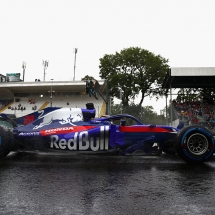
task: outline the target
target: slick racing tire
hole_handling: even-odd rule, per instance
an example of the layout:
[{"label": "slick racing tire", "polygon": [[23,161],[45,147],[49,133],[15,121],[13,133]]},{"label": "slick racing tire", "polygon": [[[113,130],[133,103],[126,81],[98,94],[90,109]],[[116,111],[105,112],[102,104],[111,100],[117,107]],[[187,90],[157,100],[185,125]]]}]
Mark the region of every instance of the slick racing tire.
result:
[{"label": "slick racing tire", "polygon": [[12,131],[4,126],[0,126],[0,159],[1,159],[5,157],[13,150],[14,146],[14,141]]},{"label": "slick racing tire", "polygon": [[180,131],[177,137],[175,148],[178,156],[185,161],[189,163],[202,163],[209,160],[213,155],[214,151],[214,147],[215,143],[214,138],[212,134],[207,128],[200,126],[190,126],[185,128]]},{"label": "slick racing tire", "polygon": [[13,128],[17,126],[16,122],[13,120],[9,118],[0,118],[0,126],[4,126],[9,128]]}]

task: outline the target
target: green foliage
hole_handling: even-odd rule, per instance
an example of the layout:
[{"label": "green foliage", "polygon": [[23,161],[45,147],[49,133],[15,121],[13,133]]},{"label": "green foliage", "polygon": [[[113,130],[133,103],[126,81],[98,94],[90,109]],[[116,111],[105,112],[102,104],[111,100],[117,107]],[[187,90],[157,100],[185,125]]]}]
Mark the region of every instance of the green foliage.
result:
[{"label": "green foliage", "polygon": [[161,117],[162,117],[162,121],[165,122],[164,117],[164,116],[158,116],[156,112],[154,112],[154,110],[152,106],[148,106],[142,107],[142,106],[132,103],[128,106],[124,106],[121,104],[113,104],[111,108],[111,115],[119,114],[123,113],[131,115],[135,117],[145,124],[161,124]]},{"label": "green foliage", "polygon": [[210,104],[214,104],[215,98],[215,88],[182,88],[178,91],[178,95],[176,99],[176,100],[181,101],[194,101],[202,99],[206,102]]},{"label": "green foliage", "polygon": [[134,100],[140,93],[141,99],[139,105],[141,105],[143,101],[146,96],[154,97],[155,96],[158,98],[164,94],[164,89],[162,89],[162,83],[168,69],[169,71],[168,60],[164,58],[159,55],[155,55],[147,50],[136,47],[133,47],[122,50],[120,53],[116,52],[115,55],[104,55],[104,57],[100,59],[100,77],[104,79],[108,80],[109,87],[110,91],[110,95],[117,98],[122,99],[123,106],[127,106],[134,101]]},{"label": "green foliage", "polygon": [[81,79],[82,81],[95,80],[94,77],[86,75],[85,77]]},{"label": "green foliage", "polygon": [[176,100],[181,101],[187,101],[198,100],[200,98],[200,94],[198,93],[200,93],[199,89],[191,88],[181,88],[178,92],[178,94]]},{"label": "green foliage", "polygon": [[215,104],[215,88],[202,88],[204,89],[200,89],[200,95],[202,99],[206,102],[210,104]]}]

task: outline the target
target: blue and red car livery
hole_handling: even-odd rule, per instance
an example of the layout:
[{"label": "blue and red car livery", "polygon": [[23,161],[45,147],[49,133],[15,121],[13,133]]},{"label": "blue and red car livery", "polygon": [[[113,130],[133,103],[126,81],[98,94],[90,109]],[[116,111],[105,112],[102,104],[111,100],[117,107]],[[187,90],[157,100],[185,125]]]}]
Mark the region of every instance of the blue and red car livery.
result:
[{"label": "blue and red car livery", "polygon": [[[22,149],[23,150],[45,150],[62,151],[99,154],[103,153],[107,154],[112,153],[119,155],[131,155],[135,154],[144,155],[159,155],[163,152],[173,154],[177,153],[184,161],[201,163],[207,160],[212,156],[214,149],[214,139],[212,134],[207,130],[201,127],[193,127],[181,129],[170,126],[148,124],[144,124],[134,117],[127,114],[120,114],[95,118],[96,113],[92,104],[90,108],[47,108],[17,119],[12,123],[10,119],[6,116],[0,115],[0,122],[4,122],[0,124],[0,134],[1,138],[0,145],[0,157],[4,157],[12,150]],[[12,129],[6,128],[5,123],[14,125]],[[202,149],[198,145],[198,141],[201,141]],[[7,140],[8,135],[14,137]]]}]

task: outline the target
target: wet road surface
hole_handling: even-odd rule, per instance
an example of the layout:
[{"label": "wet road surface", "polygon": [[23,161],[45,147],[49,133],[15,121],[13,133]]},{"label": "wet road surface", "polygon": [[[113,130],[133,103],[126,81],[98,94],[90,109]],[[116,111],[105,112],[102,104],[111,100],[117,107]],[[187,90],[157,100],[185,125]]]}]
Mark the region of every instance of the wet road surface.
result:
[{"label": "wet road surface", "polygon": [[12,153],[5,159],[0,162],[0,214],[8,215],[13,214],[19,215],[24,214],[39,214],[44,215],[49,214],[53,215],[66,214],[83,215],[100,214],[104,215],[115,214],[148,214],[164,215],[171,214],[198,214],[204,215],[215,214],[215,157],[209,162],[202,165],[189,165],[175,156],[163,155],[160,157],[147,157],[139,156],[131,157],[99,156],[85,155],[79,156],[57,155],[42,153]]}]

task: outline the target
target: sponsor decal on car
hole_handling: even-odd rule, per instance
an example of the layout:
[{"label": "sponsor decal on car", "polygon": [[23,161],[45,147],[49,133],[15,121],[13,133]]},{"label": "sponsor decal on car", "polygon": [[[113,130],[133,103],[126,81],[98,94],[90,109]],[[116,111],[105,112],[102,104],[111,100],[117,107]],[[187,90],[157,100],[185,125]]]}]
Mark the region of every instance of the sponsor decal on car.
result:
[{"label": "sponsor decal on car", "polygon": [[34,121],[34,115],[28,115],[24,117],[23,125],[24,124],[25,125],[29,124]]},{"label": "sponsor decal on car", "polygon": [[22,132],[17,135],[19,136],[40,136],[40,132]]},{"label": "sponsor decal on car", "polygon": [[34,130],[49,125],[54,121],[58,121],[61,125],[66,124],[74,125],[73,122],[81,121],[83,117],[82,110],[79,108],[62,108],[64,109],[59,109],[51,112],[45,115],[44,116],[42,111],[41,110],[41,115],[37,118],[41,120],[40,123],[33,128]]},{"label": "sponsor decal on car", "polygon": [[85,151],[90,150],[94,151],[107,150],[109,149],[109,126],[101,126],[99,132],[98,131],[97,136],[95,135],[90,135],[88,131],[75,132],[73,137],[67,138],[61,138],[61,136],[57,135],[51,135],[50,138],[51,139],[50,144],[50,148],[56,149],[67,150],[74,150],[74,151],[78,150]]},{"label": "sponsor decal on car", "polygon": [[76,126],[72,127],[73,126],[69,127],[66,127],[56,128],[44,130],[41,130],[40,133],[42,136],[47,136],[53,134],[64,134],[72,132],[78,132],[86,130],[89,130],[94,128],[97,126]]}]

